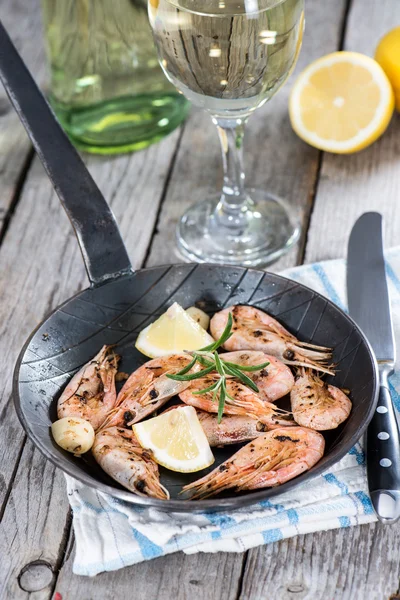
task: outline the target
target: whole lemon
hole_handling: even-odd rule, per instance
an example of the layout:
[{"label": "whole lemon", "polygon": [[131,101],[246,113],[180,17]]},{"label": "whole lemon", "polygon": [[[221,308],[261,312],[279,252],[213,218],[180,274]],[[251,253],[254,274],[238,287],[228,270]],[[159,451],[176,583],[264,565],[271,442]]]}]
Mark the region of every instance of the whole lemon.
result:
[{"label": "whole lemon", "polygon": [[397,27],[385,35],[380,41],[377,47],[375,58],[384,70],[392,85],[394,90],[396,101],[396,107],[399,112],[400,110],[400,27]]}]

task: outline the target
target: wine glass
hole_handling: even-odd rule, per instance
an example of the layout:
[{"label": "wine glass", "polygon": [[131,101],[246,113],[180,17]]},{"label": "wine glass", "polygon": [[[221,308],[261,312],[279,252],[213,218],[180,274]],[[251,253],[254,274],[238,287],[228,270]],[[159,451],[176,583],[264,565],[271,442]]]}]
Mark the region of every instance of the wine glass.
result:
[{"label": "wine glass", "polygon": [[242,151],[245,125],[250,115],[272,97],[283,84],[294,67],[300,50],[304,25],[304,0],[149,0],[149,17],[161,66],[169,80],[195,105],[209,112],[217,128],[221,144],[224,173],[222,192],[193,205],[182,217],[177,226],[177,241],[179,250],[185,258],[195,261],[253,266],[267,264],[278,258],[298,239],[299,231],[282,201],[266,191],[245,187]]}]

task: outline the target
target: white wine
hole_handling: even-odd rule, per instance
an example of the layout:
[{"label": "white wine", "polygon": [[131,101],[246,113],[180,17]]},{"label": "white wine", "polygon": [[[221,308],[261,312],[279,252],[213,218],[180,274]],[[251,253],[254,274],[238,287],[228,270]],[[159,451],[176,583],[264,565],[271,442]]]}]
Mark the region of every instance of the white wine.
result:
[{"label": "white wine", "polygon": [[304,22],[304,0],[150,0],[149,14],[160,62],[168,78],[190,101],[217,116],[241,116],[249,114],[273,96],[286,80],[296,62],[301,45]]},{"label": "white wine", "polygon": [[205,109],[210,113],[218,131],[222,150],[224,174],[221,193],[209,197],[189,208],[179,221],[177,231],[178,248],[184,257],[192,261],[249,266],[266,265],[279,257],[298,239],[299,229],[280,199],[262,190],[252,188],[246,189],[242,157],[244,126],[250,114],[273,96],[283,84],[295,65],[301,46],[304,24],[304,0],[148,0],[149,16],[161,66],[169,79],[179,91],[196,105]]}]

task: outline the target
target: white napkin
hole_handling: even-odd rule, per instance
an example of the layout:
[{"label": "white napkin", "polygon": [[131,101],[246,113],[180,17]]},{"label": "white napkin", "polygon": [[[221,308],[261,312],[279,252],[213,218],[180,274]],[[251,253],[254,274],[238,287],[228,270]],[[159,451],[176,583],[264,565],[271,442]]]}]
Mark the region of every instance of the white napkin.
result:
[{"label": "white napkin", "polygon": [[[92,576],[104,571],[109,571],[181,550],[188,554],[198,552],[241,552],[259,545],[306,533],[368,523],[376,520],[367,489],[363,446],[360,440],[349,453],[328,472],[270,501],[266,501],[229,513],[202,513],[198,514],[166,513],[150,508],[136,507],[88,487],[67,476],[68,497],[73,511],[73,524],[76,542],[76,552],[73,570],[75,574]],[[345,263],[341,259],[290,269],[283,274],[305,284],[328,297],[341,307],[345,309]],[[386,255],[388,277],[392,303],[395,334],[400,341],[400,247],[388,251]],[[400,410],[400,374],[391,378],[391,389],[397,410]]]}]

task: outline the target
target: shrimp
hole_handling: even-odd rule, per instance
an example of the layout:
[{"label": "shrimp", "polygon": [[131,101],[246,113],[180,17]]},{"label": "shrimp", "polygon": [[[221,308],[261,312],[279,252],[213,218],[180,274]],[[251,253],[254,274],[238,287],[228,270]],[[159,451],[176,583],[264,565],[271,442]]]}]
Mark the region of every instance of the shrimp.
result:
[{"label": "shrimp", "polygon": [[290,396],[291,400],[291,405],[294,419],[299,425],[321,431],[333,429],[346,420],[351,412],[352,404],[350,400],[339,388],[327,384],[309,370],[301,369],[300,374],[296,380]]},{"label": "shrimp", "polygon": [[281,428],[270,431],[252,441],[241,449],[206,476],[184,487],[182,492],[191,492],[191,499],[203,499],[214,495],[230,488],[239,491],[277,486],[297,476],[313,467],[323,457],[325,441],[321,434],[313,430],[301,427],[295,428]]},{"label": "shrimp", "polygon": [[289,393],[293,387],[294,383],[294,378],[290,368],[274,356],[268,355],[262,352],[252,351],[238,351],[221,354],[221,358],[226,361],[241,365],[252,366],[269,362],[268,366],[260,371],[252,372],[246,372],[246,375],[251,378],[258,388],[261,395],[270,402],[273,402]]},{"label": "shrimp", "polygon": [[[254,418],[259,420],[266,424],[270,429],[279,426],[291,426],[290,413],[278,408],[273,404],[265,400],[258,394],[234,378],[226,378],[226,390],[227,392],[224,409],[224,415],[240,415]],[[213,399],[213,392],[209,392],[199,395],[193,393],[211,386],[220,375],[212,373],[204,377],[192,381],[190,387],[179,394],[180,399],[186,404],[193,406],[207,412],[214,413],[218,413],[218,402]]]},{"label": "shrimp", "polygon": [[115,427],[109,427],[101,430],[96,434],[92,452],[95,459],[102,469],[116,481],[129,490],[141,496],[149,496],[161,499],[169,499],[169,493],[159,481],[158,465],[153,459],[151,451],[143,449],[137,441],[132,430]]},{"label": "shrimp", "polygon": [[[193,358],[187,354],[175,354],[151,360],[132,373],[118,394],[116,407],[109,415],[104,426],[123,426],[127,427],[141,420],[162,406],[173,396],[189,387],[190,382],[175,381],[168,378],[166,374],[175,374],[187,366]],[[190,372],[200,370],[201,366],[196,364]]]},{"label": "shrimp", "polygon": [[82,367],[73,377],[65,388],[58,401],[57,408],[58,418],[69,417],[80,417],[90,422],[95,430],[99,428],[116,404],[117,397],[115,385],[115,378],[120,357],[112,351],[112,347],[105,345],[93,359]]},{"label": "shrimp", "polygon": [[213,337],[218,340],[226,326],[229,313],[231,313],[233,318],[232,335],[225,343],[223,347],[227,350],[259,350],[276,357],[290,366],[302,366],[312,368],[318,371],[333,375],[333,371],[327,366],[327,362],[332,356],[331,349],[299,341],[277,321],[265,312],[250,306],[239,305],[232,306],[214,314],[210,324],[210,330]]},{"label": "shrimp", "polygon": [[268,426],[261,421],[253,418],[241,415],[227,415],[222,417],[221,423],[218,423],[217,415],[208,413],[197,409],[197,415],[208,440],[209,444],[213,447],[239,443],[251,440],[263,434],[268,430]]}]

